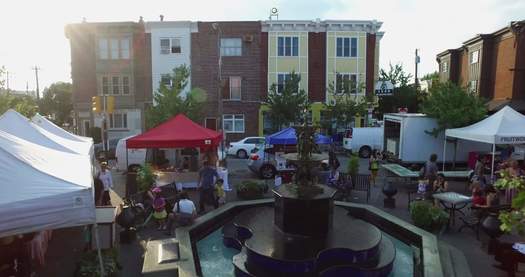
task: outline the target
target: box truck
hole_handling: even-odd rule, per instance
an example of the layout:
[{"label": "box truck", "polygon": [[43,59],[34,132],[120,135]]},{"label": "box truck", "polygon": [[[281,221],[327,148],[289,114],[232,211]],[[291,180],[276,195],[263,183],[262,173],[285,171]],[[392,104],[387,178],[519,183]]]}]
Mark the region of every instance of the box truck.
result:
[{"label": "box truck", "polygon": [[[394,113],[384,115],[384,137],[383,141],[385,150],[393,154],[394,158],[398,159],[404,164],[418,164],[426,162],[433,153],[437,154],[439,163],[443,163],[444,137],[444,130],[436,136],[430,133],[438,126],[436,119],[428,117],[424,114],[414,113]],[[454,159],[458,163],[467,163],[469,152],[484,152],[491,151],[491,145],[483,143],[463,140],[457,140],[457,150],[454,155],[454,142],[451,137],[451,140],[447,140],[447,150],[445,163],[452,163]]]}]

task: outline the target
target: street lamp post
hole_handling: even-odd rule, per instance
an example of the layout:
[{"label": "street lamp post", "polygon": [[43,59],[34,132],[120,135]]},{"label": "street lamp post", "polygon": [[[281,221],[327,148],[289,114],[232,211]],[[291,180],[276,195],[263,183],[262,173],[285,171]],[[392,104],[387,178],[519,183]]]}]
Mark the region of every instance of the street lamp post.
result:
[{"label": "street lamp post", "polygon": [[222,31],[218,22],[214,22],[216,23],[212,23],[212,28],[217,31],[217,40],[218,62],[218,80],[217,99],[218,123],[217,121],[218,129],[223,133],[223,138],[221,144],[222,157],[225,162],[224,155],[224,142],[226,138],[226,134],[223,128],[223,113],[222,90],[222,64],[221,41]]}]

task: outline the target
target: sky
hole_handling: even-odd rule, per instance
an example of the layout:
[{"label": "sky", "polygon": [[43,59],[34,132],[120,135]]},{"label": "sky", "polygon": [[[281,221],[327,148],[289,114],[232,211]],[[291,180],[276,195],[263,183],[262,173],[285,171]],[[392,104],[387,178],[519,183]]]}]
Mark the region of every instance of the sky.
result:
[{"label": "sky", "polygon": [[303,20],[328,19],[353,20],[377,20],[383,22],[381,30],[385,33],[380,46],[380,68],[388,68],[389,63],[401,63],[407,72],[414,74],[414,52],[416,48],[420,51],[421,62],[419,66],[420,76],[437,70],[436,54],[450,48],[457,48],[465,41],[480,33],[490,33],[508,25],[510,21],[525,20],[525,0],[344,0],[213,0],[209,1],[199,0],[184,1],[152,0],[145,1],[127,0],[18,0],[16,1],[3,1],[0,7],[0,66],[4,66],[9,72],[10,88],[18,90],[35,90],[36,86],[34,66],[39,66],[40,91],[56,81],[70,81],[70,51],[69,42],[64,34],[64,26],[69,23],[80,23],[84,17],[89,22],[124,21],[138,21],[139,16],[143,16],[145,21],[157,21],[161,13],[167,21],[178,20],[208,21],[221,20],[267,20],[272,6],[279,10],[279,19],[284,20],[299,19]]}]

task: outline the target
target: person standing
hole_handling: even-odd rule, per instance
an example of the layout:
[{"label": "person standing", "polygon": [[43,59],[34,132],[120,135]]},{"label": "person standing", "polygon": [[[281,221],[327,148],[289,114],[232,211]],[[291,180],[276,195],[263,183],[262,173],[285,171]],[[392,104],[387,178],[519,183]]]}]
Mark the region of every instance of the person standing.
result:
[{"label": "person standing", "polygon": [[424,178],[425,179],[429,181],[429,184],[433,185],[435,180],[437,179],[438,169],[437,162],[436,164],[437,159],[437,155],[432,153],[429,159],[421,170],[421,174]]},{"label": "person standing", "polygon": [[205,204],[213,205],[215,209],[219,207],[215,197],[214,193],[215,189],[215,179],[219,179],[219,177],[216,169],[210,166],[209,162],[205,160],[204,166],[199,172],[199,182],[198,180],[199,188],[199,193],[200,197],[199,204],[199,213],[203,213],[205,210]]},{"label": "person standing", "polygon": [[369,169],[371,173],[371,180],[374,186],[375,186],[376,182],[376,179],[379,168],[379,160],[377,152],[379,151],[375,150],[374,150],[371,155],[369,161]]},{"label": "person standing", "polygon": [[114,188],[113,187],[113,182],[111,172],[108,167],[108,166],[107,162],[102,162],[101,165],[101,169],[98,175],[99,180],[102,182],[103,186],[102,205],[106,206],[107,205],[111,205],[110,193],[110,189]]}]

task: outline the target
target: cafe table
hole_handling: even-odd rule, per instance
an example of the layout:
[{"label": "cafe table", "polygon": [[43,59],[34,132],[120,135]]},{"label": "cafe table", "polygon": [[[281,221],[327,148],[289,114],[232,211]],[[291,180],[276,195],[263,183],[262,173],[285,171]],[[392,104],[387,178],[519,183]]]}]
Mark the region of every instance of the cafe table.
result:
[{"label": "cafe table", "polygon": [[456,211],[457,211],[463,214],[461,210],[467,206],[471,201],[471,197],[459,193],[453,192],[446,192],[440,193],[433,194],[433,198],[439,201],[444,208],[444,209],[448,211],[450,216],[449,223],[449,228],[451,223],[453,227],[455,224],[455,215]]}]

